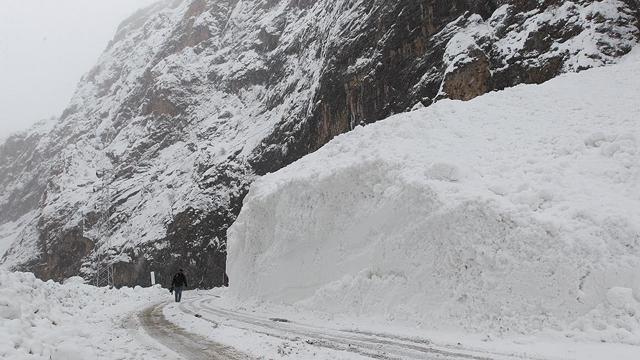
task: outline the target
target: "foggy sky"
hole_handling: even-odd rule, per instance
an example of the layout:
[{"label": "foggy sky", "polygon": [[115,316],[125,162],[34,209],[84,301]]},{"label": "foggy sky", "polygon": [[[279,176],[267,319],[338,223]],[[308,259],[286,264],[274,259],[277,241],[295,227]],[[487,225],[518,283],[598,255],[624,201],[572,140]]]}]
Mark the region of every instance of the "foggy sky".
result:
[{"label": "foggy sky", "polygon": [[0,140],[12,132],[25,129],[38,120],[60,114],[70,99],[81,76],[91,68],[114,34],[119,23],[139,8],[149,5],[156,0],[0,0]]}]

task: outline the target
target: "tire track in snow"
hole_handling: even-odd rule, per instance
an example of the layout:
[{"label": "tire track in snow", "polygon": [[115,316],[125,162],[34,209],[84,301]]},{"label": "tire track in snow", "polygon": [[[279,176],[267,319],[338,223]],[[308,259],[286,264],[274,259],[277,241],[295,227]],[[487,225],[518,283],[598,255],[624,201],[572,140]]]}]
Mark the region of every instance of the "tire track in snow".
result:
[{"label": "tire track in snow", "polygon": [[242,353],[231,347],[216,343],[198,335],[189,333],[166,319],[163,314],[163,309],[168,303],[164,302],[150,307],[141,312],[138,316],[141,324],[147,334],[155,339],[159,342],[187,360],[248,360],[252,358],[247,355]]},{"label": "tire track in snow", "polygon": [[350,352],[377,359],[469,360],[495,360],[520,359],[524,358],[503,354],[497,354],[471,350],[449,348],[432,344],[427,340],[396,337],[389,335],[368,333],[345,330],[335,330],[322,328],[290,322],[281,322],[248,314],[230,311],[214,307],[209,304],[210,299],[203,298],[184,301],[179,307],[185,312],[201,314],[204,320],[208,321],[217,326],[219,324],[281,339],[294,342],[303,341],[309,345]]}]

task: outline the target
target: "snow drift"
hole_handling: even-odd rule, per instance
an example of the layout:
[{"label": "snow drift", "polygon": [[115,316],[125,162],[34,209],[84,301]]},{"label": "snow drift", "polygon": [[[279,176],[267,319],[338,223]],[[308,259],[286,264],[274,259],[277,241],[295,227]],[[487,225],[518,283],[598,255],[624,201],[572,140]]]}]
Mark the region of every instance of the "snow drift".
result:
[{"label": "snow drift", "polygon": [[15,273],[0,271],[0,359],[65,360],[112,359],[149,359],[149,349],[141,345],[135,345],[126,327],[124,317],[165,293],[159,289],[125,288],[119,289],[98,288],[84,284],[81,278],[72,278],[61,284],[52,281],[44,282],[35,278],[32,273]]},{"label": "snow drift", "polygon": [[468,102],[443,100],[431,107],[396,116],[340,136],[315,153],[275,173],[263,177],[253,185],[239,217],[229,231],[228,266],[231,292],[240,299],[294,304],[328,312],[412,321],[434,328],[460,328],[484,331],[527,333],[542,329],[557,329],[573,336],[640,344],[640,116],[640,51],[635,51],[619,65],[563,76],[542,85],[529,85],[492,93]]}]

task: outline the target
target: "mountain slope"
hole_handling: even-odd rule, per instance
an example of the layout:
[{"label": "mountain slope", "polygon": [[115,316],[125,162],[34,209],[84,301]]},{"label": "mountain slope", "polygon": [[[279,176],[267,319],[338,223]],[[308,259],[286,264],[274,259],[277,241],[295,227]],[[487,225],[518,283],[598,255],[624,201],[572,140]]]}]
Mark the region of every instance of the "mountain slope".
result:
[{"label": "mountain slope", "polygon": [[174,268],[185,267],[198,286],[219,285],[225,281],[226,230],[235,220],[249,187],[257,177],[276,170],[321,147],[334,136],[417,106],[428,106],[440,98],[469,99],[489,91],[524,83],[541,83],[561,73],[611,63],[630,50],[638,38],[638,3],[618,0],[565,2],[485,1],[295,1],[164,0],[134,15],[123,23],[97,64],[81,81],[72,102],[49,132],[14,136],[0,146],[0,235],[8,248],[1,261],[6,267],[33,271],[43,278],[62,279],[79,273],[90,278],[100,258],[116,264],[116,284],[146,284],[151,269],[163,283]]}]

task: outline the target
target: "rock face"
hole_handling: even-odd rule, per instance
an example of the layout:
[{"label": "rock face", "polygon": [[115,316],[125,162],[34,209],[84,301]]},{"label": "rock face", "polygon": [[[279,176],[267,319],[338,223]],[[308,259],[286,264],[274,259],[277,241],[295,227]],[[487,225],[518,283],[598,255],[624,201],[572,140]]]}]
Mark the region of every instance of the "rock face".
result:
[{"label": "rock face", "polygon": [[1,260],[6,267],[34,271],[39,277],[56,280],[78,274],[91,278],[97,261],[114,263],[116,285],[148,284],[149,270],[164,284],[177,267],[185,268],[195,286],[208,287],[225,283],[226,229],[233,223],[251,183],[258,176],[277,170],[322,146],[333,137],[359,126],[445,98],[467,100],[491,91],[523,83],[541,83],[567,71],[578,71],[615,62],[638,42],[638,1],[569,1],[379,0],[245,0],[166,0],[137,13],[123,23],[96,66],[81,81],[71,103],[53,126],[13,136],[0,146],[0,235],[5,252]]}]

